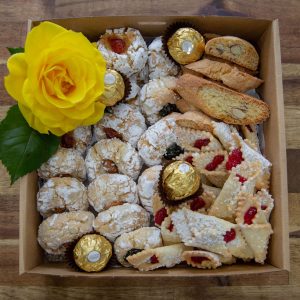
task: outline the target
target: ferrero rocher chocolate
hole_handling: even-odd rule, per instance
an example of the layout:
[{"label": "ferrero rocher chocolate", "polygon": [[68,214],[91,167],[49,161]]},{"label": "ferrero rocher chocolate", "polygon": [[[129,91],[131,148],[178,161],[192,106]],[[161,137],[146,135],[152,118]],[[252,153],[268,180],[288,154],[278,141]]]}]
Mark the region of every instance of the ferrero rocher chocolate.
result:
[{"label": "ferrero rocher chocolate", "polygon": [[104,104],[107,106],[112,106],[114,105],[124,97],[125,93],[125,84],[122,76],[117,71],[109,69],[107,69],[105,74],[104,81],[105,89],[99,100]]},{"label": "ferrero rocher chocolate", "polygon": [[170,54],[176,62],[183,65],[191,63],[195,61],[199,60],[203,53],[205,48],[205,42],[203,36],[199,32],[192,28],[186,28],[181,28],[176,31],[169,39],[167,43],[168,49]]},{"label": "ferrero rocher chocolate", "polygon": [[107,264],[112,255],[112,247],[110,243],[107,239],[102,236],[98,234],[88,234],[79,239],[73,250],[73,254],[74,260],[77,266],[81,269],[87,272],[97,272],[102,270]]},{"label": "ferrero rocher chocolate", "polygon": [[188,197],[192,195],[199,189],[200,185],[200,175],[194,167],[190,163],[183,161],[175,161],[164,168],[162,175],[162,187],[165,194],[167,198],[167,200],[171,200],[175,201],[177,200],[181,200]]}]

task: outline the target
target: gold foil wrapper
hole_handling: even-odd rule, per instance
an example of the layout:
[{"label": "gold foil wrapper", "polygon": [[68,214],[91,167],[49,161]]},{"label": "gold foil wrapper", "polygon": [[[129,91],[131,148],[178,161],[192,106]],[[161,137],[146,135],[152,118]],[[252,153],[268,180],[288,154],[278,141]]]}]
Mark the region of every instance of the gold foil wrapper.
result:
[{"label": "gold foil wrapper", "polygon": [[191,63],[200,59],[204,51],[205,47],[205,41],[203,37],[199,32],[192,28],[181,28],[176,31],[169,39],[167,43],[168,49],[170,54],[176,62],[183,65]]},{"label": "gold foil wrapper", "polygon": [[201,181],[200,179],[200,175],[197,171],[192,165],[187,162],[183,161],[175,161],[164,168],[162,175],[162,187],[165,194],[168,200],[172,200],[174,201],[181,200],[190,196],[197,192],[200,186]]},{"label": "gold foil wrapper", "polygon": [[117,71],[109,69],[107,69],[105,74],[104,81],[105,89],[99,100],[104,104],[107,106],[111,106],[115,105],[118,101],[122,100],[125,94],[125,84],[122,75],[117,72]]},{"label": "gold foil wrapper", "polygon": [[74,260],[77,266],[81,269],[87,272],[97,272],[102,270],[107,264],[112,255],[112,247],[109,241],[102,236],[95,234],[87,234],[80,239],[77,243],[73,250],[73,254]]}]

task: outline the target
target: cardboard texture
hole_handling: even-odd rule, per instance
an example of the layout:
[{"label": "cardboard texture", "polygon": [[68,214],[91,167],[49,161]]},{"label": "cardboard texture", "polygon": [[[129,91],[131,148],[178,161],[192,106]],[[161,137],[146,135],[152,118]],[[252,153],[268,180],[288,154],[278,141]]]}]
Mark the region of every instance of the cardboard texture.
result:
[{"label": "cardboard texture", "polygon": [[[274,231],[270,242],[267,263],[263,266],[256,264],[241,264],[223,267],[216,270],[199,270],[180,266],[170,269],[162,269],[144,273],[133,269],[121,268],[111,268],[99,273],[92,274],[77,272],[69,268],[66,264],[48,263],[44,261],[43,252],[36,239],[41,218],[36,208],[37,177],[36,173],[32,173],[22,178],[20,194],[20,253],[19,268],[20,274],[28,273],[97,278],[125,278],[130,277],[141,278],[167,278],[174,277],[186,280],[200,279],[207,276],[229,276],[255,274],[274,274],[274,279],[279,272],[286,272],[289,268],[288,209],[287,177],[286,170],[286,156],[283,97],[278,20],[262,20],[233,17],[201,16],[184,17],[162,16],[157,17],[147,16],[119,17],[94,17],[73,19],[61,19],[49,20],[69,29],[82,32],[92,41],[97,41],[100,34],[104,33],[106,28],[131,27],[139,29],[144,36],[154,37],[162,34],[168,25],[176,21],[188,21],[198,26],[202,33],[207,32],[237,36],[248,40],[256,46],[260,54],[260,76],[265,82],[259,90],[262,97],[271,107],[271,117],[264,125],[266,157],[272,162],[271,192],[275,200],[275,207],[272,214],[271,221]],[[38,25],[40,21],[29,21],[28,29]]]}]

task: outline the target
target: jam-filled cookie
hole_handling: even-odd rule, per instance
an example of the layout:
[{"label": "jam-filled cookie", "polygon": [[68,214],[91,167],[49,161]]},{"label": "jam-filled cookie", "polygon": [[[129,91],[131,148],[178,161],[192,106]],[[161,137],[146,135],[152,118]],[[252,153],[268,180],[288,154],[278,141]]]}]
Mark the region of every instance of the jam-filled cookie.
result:
[{"label": "jam-filled cookie", "polygon": [[59,214],[54,214],[42,222],[39,227],[38,234],[38,241],[41,246],[47,253],[52,254],[64,254],[69,243],[70,243],[84,234],[91,232],[93,228],[94,215],[90,212],[82,211],[78,211],[74,212],[67,212]]},{"label": "jam-filled cookie", "polygon": [[[122,103],[112,107],[111,113],[105,113],[104,117],[94,126],[94,131],[96,139],[99,140],[112,137],[113,136],[120,137],[123,141],[127,142],[135,147],[140,137],[147,128],[145,122],[144,116],[142,115],[140,111],[127,104]],[[113,129],[114,131],[110,130]]]},{"label": "jam-filled cookie", "polygon": [[52,177],[58,177],[71,176],[83,181],[86,177],[86,170],[84,160],[80,153],[74,149],[60,148],[47,162],[43,163],[39,169],[38,168],[38,173],[39,177],[44,179],[48,179]]},{"label": "jam-filled cookie", "polygon": [[142,167],[142,162],[140,157],[136,150],[128,143],[126,143],[117,138],[113,138],[111,139],[105,139],[101,140],[88,150],[85,162],[87,170],[88,179],[91,181],[95,179],[97,175],[108,173],[118,173],[126,175],[136,180],[138,176]]},{"label": "jam-filled cookie", "polygon": [[104,57],[106,61],[108,67],[116,70],[120,72],[128,77],[135,73],[140,72],[144,67],[147,61],[147,57],[148,53],[146,44],[141,34],[137,29],[129,28],[121,28],[117,29],[107,29],[105,33],[100,38],[98,42],[98,48]]},{"label": "jam-filled cookie", "polygon": [[88,204],[86,187],[80,181],[75,178],[67,177],[55,177],[48,180],[40,189],[37,195],[37,208],[40,213],[43,217],[48,217],[55,213],[60,213],[68,211],[75,211],[80,210],[84,211],[88,209]]},{"label": "jam-filled cookie", "polygon": [[215,269],[220,266],[222,265],[222,263],[219,255],[211,252],[199,250],[195,250],[191,251],[187,251],[183,252],[182,257],[183,260],[187,262],[187,264],[197,268],[204,269]]},{"label": "jam-filled cookie", "polygon": [[115,240],[114,246],[114,250],[116,254],[118,260],[122,265],[126,267],[130,267],[132,265],[127,261],[127,257],[135,254],[144,250],[145,249],[161,247],[162,245],[162,241],[160,231],[157,227],[144,227],[127,233],[124,233]]},{"label": "jam-filled cookie", "polygon": [[170,217],[171,216],[169,216],[165,218],[161,225],[161,233],[163,241],[163,243],[165,246],[175,244],[181,243],[182,241],[175,228]]},{"label": "jam-filled cookie", "polygon": [[113,206],[106,210],[99,213],[94,222],[94,229],[102,235],[108,239],[113,242],[118,236],[126,232],[130,232],[136,229],[149,226],[149,215],[144,208],[136,204],[126,203],[122,205]]},{"label": "jam-filled cookie", "polygon": [[163,49],[162,37],[156,37],[151,43],[148,48],[148,57],[149,73],[149,77],[150,79],[154,79],[169,76],[176,76],[179,72],[179,68],[174,62],[170,60],[166,54]]}]

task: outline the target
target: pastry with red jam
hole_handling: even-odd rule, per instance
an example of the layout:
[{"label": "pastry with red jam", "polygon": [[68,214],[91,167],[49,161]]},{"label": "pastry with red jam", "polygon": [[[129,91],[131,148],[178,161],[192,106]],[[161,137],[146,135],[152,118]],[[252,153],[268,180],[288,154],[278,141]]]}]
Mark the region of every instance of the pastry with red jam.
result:
[{"label": "pastry with red jam", "polygon": [[163,243],[166,247],[168,245],[177,244],[182,242],[180,237],[177,232],[171,219],[170,216],[169,216],[165,218],[161,225],[161,232]]},{"label": "pastry with red jam", "polygon": [[99,50],[102,54],[106,61],[108,69],[109,67],[123,74],[128,77],[132,75],[141,71],[145,66],[148,57],[148,53],[147,46],[141,34],[137,29],[129,28],[120,28],[118,29],[107,29],[105,33],[101,37],[97,44]]}]

